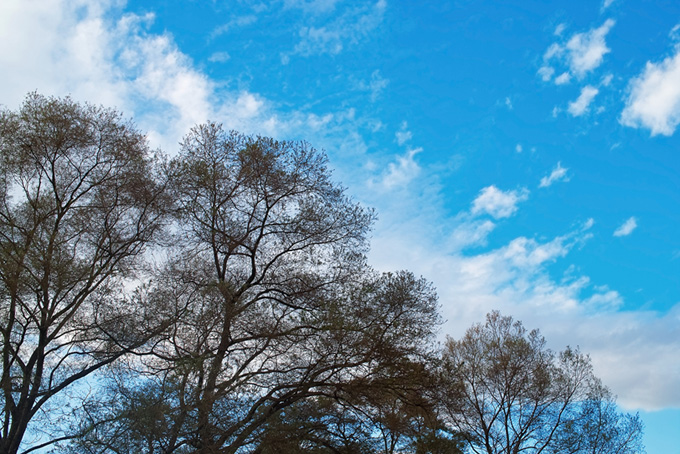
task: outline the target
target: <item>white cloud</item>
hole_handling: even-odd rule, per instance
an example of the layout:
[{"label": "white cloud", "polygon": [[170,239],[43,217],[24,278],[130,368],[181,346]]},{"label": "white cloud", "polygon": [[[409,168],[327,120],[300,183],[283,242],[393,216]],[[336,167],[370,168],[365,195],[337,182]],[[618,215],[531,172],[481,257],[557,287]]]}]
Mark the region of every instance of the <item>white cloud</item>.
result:
[{"label": "white cloud", "polygon": [[680,46],[677,46],[674,55],[665,59],[659,63],[647,62],[643,73],[631,80],[625,107],[621,115],[621,123],[627,126],[639,128],[643,127],[650,130],[652,136],[659,134],[671,136],[680,122]]},{"label": "white cloud", "polygon": [[497,227],[492,221],[488,220],[472,220],[467,222],[463,222],[454,229],[450,236],[447,244],[450,249],[455,251],[459,251],[472,246],[485,246],[487,243],[487,239],[490,233]]},{"label": "white cloud", "polygon": [[598,67],[601,63],[605,54],[611,51],[605,44],[605,37],[615,23],[612,19],[608,19],[602,26],[585,33],[580,33],[575,35],[567,42],[566,46],[569,56],[569,63],[571,71],[578,77],[582,77],[588,72]]},{"label": "white cloud", "polygon": [[614,231],[613,235],[617,237],[626,236],[630,235],[637,227],[637,221],[635,217],[630,217],[620,226]]},{"label": "white cloud", "polygon": [[520,153],[524,150],[523,149],[522,145],[518,143],[515,147],[515,151],[518,153]]},{"label": "white cloud", "polygon": [[604,310],[610,311],[619,309],[623,304],[623,298],[617,291],[611,290],[606,286],[601,286],[594,289],[599,292],[594,294],[583,301],[584,306],[590,310],[600,312]]},{"label": "white cloud", "polygon": [[[618,403],[628,410],[641,409],[650,410],[680,406],[680,370],[676,367],[680,341],[677,335],[677,327],[680,322],[680,303],[666,315],[648,311],[619,311],[624,299],[616,290],[593,284],[588,276],[581,275],[576,267],[568,266],[570,254],[574,249],[587,246],[594,220],[590,219],[562,235],[553,238],[541,239],[520,236],[486,252],[468,251],[460,245],[484,246],[492,224],[472,223],[463,217],[463,228],[455,219],[451,230],[456,234],[441,244],[438,220],[414,216],[418,221],[402,223],[386,222],[382,216],[374,239],[370,261],[381,270],[405,268],[433,280],[439,294],[445,323],[441,334],[459,338],[472,323],[483,322],[486,313],[494,309],[522,321],[527,328],[539,328],[553,349],[561,350],[567,345],[578,346],[591,356],[597,374],[618,396]],[[554,271],[566,267],[564,273]]]},{"label": "white cloud", "polygon": [[564,52],[564,50],[562,46],[556,43],[554,43],[550,46],[549,46],[545,53],[543,57],[545,61],[547,61],[553,58],[553,57],[562,55]]},{"label": "white cloud", "polygon": [[321,116],[314,114],[309,114],[307,117],[307,125],[314,130],[318,130],[321,128],[326,128],[331,122],[334,118],[333,114],[328,114]]},{"label": "white cloud", "polygon": [[588,85],[581,90],[579,97],[568,105],[568,112],[573,116],[580,116],[584,114],[588,110],[589,106],[597,94],[600,93],[598,89],[592,86]]},{"label": "white cloud", "polygon": [[553,183],[561,181],[569,181],[569,178],[567,174],[568,169],[561,166],[561,162],[558,162],[557,166],[553,169],[549,176],[542,177],[540,181],[539,187],[550,187]]},{"label": "white cloud", "polygon": [[583,325],[575,328],[574,333],[588,340],[580,345],[588,349],[597,373],[603,380],[618,396],[618,403],[629,409],[641,409],[649,411],[678,406],[680,402],[680,390],[677,385],[680,380],[680,374],[677,367],[677,352],[680,346],[677,334],[677,327],[680,322],[680,303],[663,315],[650,311],[620,312],[608,311],[584,321]]},{"label": "white cloud", "polygon": [[[101,18],[102,10],[108,7],[107,3],[77,1],[67,2],[26,2],[8,0],[0,3],[0,41],[4,43],[0,48],[0,67],[13,69],[3,71],[0,92],[4,105],[17,106],[27,92],[37,89],[46,94],[71,92],[75,98],[116,105],[120,105],[127,88],[119,79],[120,71],[110,62],[116,50],[111,38],[118,30],[108,30]],[[82,16],[81,20],[76,19],[77,10]],[[76,79],[79,84],[71,84]]]},{"label": "white cloud", "polygon": [[[124,1],[118,0],[53,0],[49,2],[27,2],[19,0],[0,1],[0,41],[7,44],[0,47],[0,67],[13,69],[1,73],[0,96],[3,104],[11,108],[18,107],[26,93],[36,90],[43,94],[61,96],[69,94],[75,99],[115,107],[135,119],[140,129],[147,133],[152,146],[174,153],[181,138],[194,125],[209,119],[223,123],[225,128],[276,136],[307,127],[307,114],[293,112],[283,115],[276,113],[268,100],[245,89],[230,89],[225,84],[217,83],[200,70],[189,57],[180,50],[169,33],[151,33],[150,26],[154,20],[154,15],[123,14]],[[358,41],[377,26],[387,5],[382,0],[367,8],[356,8],[343,15],[335,25],[342,31],[341,39],[348,42]],[[343,137],[348,143],[354,141],[356,119],[340,114],[334,117],[333,127],[319,135]],[[374,72],[367,87],[373,97],[383,89],[387,81]],[[221,31],[255,22],[254,18],[246,16],[232,20]],[[229,58],[226,53],[215,53],[211,58],[215,63]],[[354,142],[355,149],[362,150],[364,145]],[[341,123],[345,125],[341,134],[337,131]],[[312,140],[307,131],[305,138]]]},{"label": "white cloud", "polygon": [[549,66],[543,66],[538,70],[538,74],[541,76],[542,80],[546,82],[550,80],[555,72],[555,69]]},{"label": "white cloud", "polygon": [[421,147],[408,150],[405,154],[396,158],[396,162],[389,163],[387,170],[382,179],[381,184],[383,188],[389,190],[405,186],[418,176],[421,170],[420,166],[418,164],[414,159],[417,154],[423,151]]},{"label": "white cloud", "polygon": [[676,42],[680,40],[680,35],[678,32],[680,29],[680,24],[676,24],[671,30],[669,33],[669,37],[670,39]]},{"label": "white cloud", "polygon": [[471,212],[474,216],[481,213],[486,213],[497,219],[511,216],[517,209],[518,203],[527,200],[529,192],[525,189],[514,191],[505,191],[499,190],[496,186],[492,185],[482,189],[477,197],[473,202]]},{"label": "white cloud", "polygon": [[600,27],[584,32],[575,34],[564,44],[553,43],[546,51],[543,56],[544,65],[539,69],[539,74],[544,81],[549,81],[555,73],[555,69],[549,62],[555,59],[567,67],[569,72],[564,72],[554,80],[557,85],[569,82],[571,75],[581,79],[588,73],[600,66],[606,54],[610,52],[605,40],[606,36],[616,22],[609,18]]},{"label": "white cloud", "polygon": [[602,6],[602,10],[603,10],[609,7],[615,0],[604,0]]},{"label": "white cloud", "polygon": [[558,36],[562,35],[562,34],[566,28],[566,24],[562,23],[558,24],[554,31],[554,35]]},{"label": "white cloud", "polygon": [[69,94],[76,100],[113,106],[134,117],[140,128],[148,133],[152,146],[160,146],[168,153],[174,152],[180,139],[193,125],[210,119],[224,123],[227,128],[236,128],[246,132],[272,133],[280,125],[270,112],[267,101],[245,90],[230,91],[220,90],[208,76],[196,68],[192,60],[178,49],[170,34],[151,34],[148,30],[154,19],[153,15],[122,14],[120,1],[112,0],[56,0],[52,2],[25,2],[17,0],[8,0],[0,3],[0,41],[12,44],[0,47],[0,67],[13,69],[3,72],[0,97],[9,108],[18,106],[26,92],[36,90],[43,94],[62,96]]},{"label": "white cloud", "polygon": [[532,269],[540,266],[548,262],[553,262],[558,258],[563,257],[567,254],[572,245],[567,242],[568,236],[558,237],[546,243],[540,243],[534,239],[520,237],[513,240],[506,246],[498,251],[503,259],[511,266],[521,269]]},{"label": "white cloud", "polygon": [[571,79],[571,76],[569,72],[564,72],[559,76],[555,78],[555,84],[558,85],[563,85],[569,83]]}]

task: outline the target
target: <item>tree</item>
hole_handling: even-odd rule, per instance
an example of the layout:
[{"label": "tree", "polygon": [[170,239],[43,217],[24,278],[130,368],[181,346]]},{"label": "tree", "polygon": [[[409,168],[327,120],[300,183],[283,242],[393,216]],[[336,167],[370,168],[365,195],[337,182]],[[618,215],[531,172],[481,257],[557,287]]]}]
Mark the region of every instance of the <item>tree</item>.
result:
[{"label": "tree", "polygon": [[[377,274],[365,264],[366,237],[374,215],[345,196],[343,188],[331,181],[325,157],[305,143],[285,142],[224,132],[220,125],[210,123],[194,127],[182,142],[180,154],[167,166],[174,203],[174,248],[149,287],[150,298],[184,308],[183,315],[152,348],[152,355],[130,365],[142,378],[145,399],[153,396],[159,403],[153,426],[164,430],[142,433],[136,430],[149,414],[137,412],[126,381],[113,401],[132,404],[96,417],[82,427],[81,451],[120,451],[116,440],[97,437],[97,433],[134,433],[148,452],[236,453],[255,449],[268,422],[307,399],[344,399],[348,389],[383,380],[393,365],[408,358],[414,361],[430,353],[433,328],[438,321],[436,296],[430,284],[406,272]],[[110,420],[106,431],[96,420]]]},{"label": "tree", "polygon": [[556,447],[551,451],[556,453],[579,454],[633,454],[645,452],[642,442],[643,425],[638,415],[620,413],[617,409],[615,401],[608,390],[602,389],[599,393],[595,393],[592,397],[575,405],[573,418],[567,421],[560,429],[555,443]]},{"label": "tree", "polygon": [[496,311],[487,315],[486,324],[473,325],[461,340],[448,339],[444,353],[443,396],[448,425],[464,435],[470,449],[475,453],[498,454],[538,453],[571,454],[582,453],[603,454],[644,452],[641,443],[641,425],[637,416],[618,414],[610,393],[593,374],[589,357],[576,350],[568,348],[557,354],[546,348],[546,341],[536,329],[528,333],[521,323]]},{"label": "tree", "polygon": [[0,340],[2,344],[0,391],[1,412],[0,453],[17,453],[32,420],[46,413],[47,405],[75,383],[142,344],[158,325],[158,314],[132,302],[124,288],[132,282],[139,267],[138,259],[161,228],[166,198],[155,173],[155,162],[142,135],[112,110],[76,103],[69,98],[59,99],[29,94],[19,111],[1,110],[0,115]]}]

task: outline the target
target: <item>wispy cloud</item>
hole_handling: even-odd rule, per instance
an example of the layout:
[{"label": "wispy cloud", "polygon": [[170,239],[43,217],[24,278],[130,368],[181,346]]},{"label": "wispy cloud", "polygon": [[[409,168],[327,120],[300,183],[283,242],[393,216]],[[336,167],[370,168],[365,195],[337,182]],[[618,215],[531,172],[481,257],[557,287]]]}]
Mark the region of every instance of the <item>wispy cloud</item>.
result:
[{"label": "wispy cloud", "polygon": [[299,31],[300,42],[294,48],[293,53],[305,56],[324,54],[338,55],[348,44],[356,44],[370,34],[382,21],[387,5],[386,0],[379,0],[373,4],[365,7],[351,8],[336,17],[331,21],[319,26],[314,25],[302,27]]},{"label": "wispy cloud", "polygon": [[357,79],[352,74],[348,77],[355,90],[369,93],[371,102],[375,102],[389,85],[389,80],[382,76],[380,70],[374,70],[368,79]]},{"label": "wispy cloud", "polygon": [[231,58],[229,54],[227,52],[221,51],[220,52],[216,52],[212,54],[211,55],[208,59],[210,62],[219,63],[223,63],[227,61]]},{"label": "wispy cloud", "polygon": [[454,251],[458,251],[475,246],[485,246],[489,235],[496,227],[495,223],[487,219],[483,220],[479,219],[475,219],[460,223],[452,232],[447,243],[448,247]]},{"label": "wispy cloud", "polygon": [[555,68],[548,66],[541,66],[543,67],[539,68],[538,73],[541,77],[544,82],[546,82],[550,81],[555,72]]},{"label": "wispy cloud", "polygon": [[604,0],[602,6],[602,10],[604,10],[608,8],[615,0]]},{"label": "wispy cloud", "polygon": [[623,224],[614,231],[613,235],[616,237],[627,236],[631,234],[637,227],[637,221],[635,217],[631,217],[626,220]]},{"label": "wispy cloud", "polygon": [[599,92],[599,90],[592,86],[588,85],[588,86],[583,87],[579,96],[575,101],[569,103],[567,111],[573,116],[580,116],[587,112],[591,103]]},{"label": "wispy cloud", "polygon": [[666,58],[660,63],[647,62],[644,71],[638,76],[630,81],[629,92],[624,110],[621,115],[621,123],[627,126],[638,128],[642,127],[650,130],[652,136],[659,134],[671,136],[680,122],[680,46],[677,46],[674,55]]},{"label": "wispy cloud", "polygon": [[499,189],[496,186],[492,185],[482,189],[477,197],[473,202],[471,212],[474,215],[482,213],[486,213],[497,219],[511,216],[517,209],[519,203],[528,199],[529,191],[524,188],[519,190],[503,191]]},{"label": "wispy cloud", "polygon": [[593,311],[611,311],[619,309],[623,304],[623,299],[619,292],[610,289],[606,286],[601,286],[594,288],[597,292],[583,301],[584,306]]},{"label": "wispy cloud", "polygon": [[211,32],[210,37],[212,39],[216,38],[233,30],[239,28],[247,26],[252,24],[257,21],[257,15],[246,15],[233,18],[228,22],[217,27]]},{"label": "wispy cloud", "polygon": [[380,184],[385,189],[391,190],[397,188],[405,186],[420,174],[421,169],[419,165],[415,160],[415,156],[424,150],[420,147],[417,148],[410,149],[403,155],[396,157],[396,162],[390,162]]},{"label": "wispy cloud", "polygon": [[569,181],[569,178],[567,174],[568,168],[562,167],[560,162],[558,162],[556,167],[552,171],[549,176],[545,176],[541,178],[539,186],[542,188],[551,186],[553,183],[561,181]]},{"label": "wispy cloud", "polygon": [[543,56],[544,64],[538,71],[544,81],[549,81],[555,72],[552,62],[556,60],[560,65],[567,65],[568,73],[563,73],[555,79],[555,83],[562,84],[567,83],[572,75],[580,79],[598,67],[602,62],[606,54],[610,52],[605,40],[606,36],[616,22],[608,18],[603,25],[585,32],[574,34],[565,44],[554,43],[547,49]]},{"label": "wispy cloud", "polygon": [[371,100],[375,101],[382,92],[389,84],[389,80],[382,77],[379,70],[375,70],[371,75],[371,77],[367,87],[371,94]]},{"label": "wispy cloud", "polygon": [[408,125],[406,121],[403,121],[400,127],[400,130],[395,133],[395,135],[398,145],[402,145],[411,140],[412,136],[412,132],[408,129]]},{"label": "wispy cloud", "polygon": [[571,74],[568,72],[564,72],[559,76],[555,78],[555,84],[558,85],[563,85],[569,83],[571,79]]}]

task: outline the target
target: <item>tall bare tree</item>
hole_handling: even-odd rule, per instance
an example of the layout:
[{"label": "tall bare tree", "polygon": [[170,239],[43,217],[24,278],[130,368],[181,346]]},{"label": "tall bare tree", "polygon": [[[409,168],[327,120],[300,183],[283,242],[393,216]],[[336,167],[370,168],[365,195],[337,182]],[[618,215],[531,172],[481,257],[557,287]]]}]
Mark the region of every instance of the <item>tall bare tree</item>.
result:
[{"label": "tall bare tree", "polygon": [[560,353],[555,353],[546,347],[546,341],[536,329],[528,333],[520,322],[495,311],[487,315],[486,324],[475,324],[459,341],[448,339],[444,353],[443,401],[449,427],[463,435],[471,451],[478,454],[541,454],[631,454],[644,452],[641,443],[642,428],[637,416],[618,414],[609,392],[594,375],[589,357],[576,350],[568,348]]},{"label": "tall bare tree", "polygon": [[226,132],[218,125],[210,123],[195,127],[183,141],[180,154],[170,163],[169,171],[175,208],[175,249],[150,290],[160,298],[188,311],[155,346],[152,356],[134,365],[149,378],[144,380],[145,396],[155,396],[164,411],[153,414],[153,430],[137,430],[150,419],[124,379],[114,402],[129,402],[125,407],[108,414],[111,425],[88,424],[80,449],[91,452],[115,452],[122,449],[107,433],[126,434],[127,446],[144,446],[145,452],[178,452],[227,453],[244,452],[253,447],[265,423],[298,401],[318,395],[341,400],[345,389],[379,381],[398,360],[417,359],[427,353],[438,317],[436,297],[430,284],[406,272],[379,275],[365,265],[366,237],[374,215],[348,198],[341,187],[331,181],[325,156],[302,142],[284,142]]},{"label": "tall bare tree", "polygon": [[1,420],[0,453],[17,453],[30,423],[49,402],[67,388],[142,343],[157,314],[124,301],[124,284],[134,277],[138,259],[161,226],[164,197],[145,138],[115,111],[77,103],[68,98],[58,99],[29,94],[19,111],[4,110],[0,112],[0,340],[2,347],[0,389]]}]

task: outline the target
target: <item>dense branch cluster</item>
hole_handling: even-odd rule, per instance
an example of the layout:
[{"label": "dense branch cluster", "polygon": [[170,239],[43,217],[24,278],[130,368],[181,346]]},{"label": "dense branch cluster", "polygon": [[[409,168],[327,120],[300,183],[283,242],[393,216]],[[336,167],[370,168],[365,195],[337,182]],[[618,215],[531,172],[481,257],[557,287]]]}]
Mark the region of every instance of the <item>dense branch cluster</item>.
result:
[{"label": "dense branch cluster", "polygon": [[343,188],[331,180],[325,155],[303,142],[285,142],[227,132],[214,122],[195,126],[185,137],[176,156],[170,160],[150,151],[144,137],[112,110],[31,93],[20,110],[0,112],[0,331],[2,346],[0,389],[1,416],[0,453],[43,451],[77,453],[464,453],[639,453],[641,427],[636,417],[619,414],[608,391],[594,378],[588,357],[575,350],[552,354],[541,337],[497,313],[440,352],[434,339],[439,322],[437,297],[431,284],[407,271],[379,274],[366,264],[367,236],[375,215],[346,196]]}]

